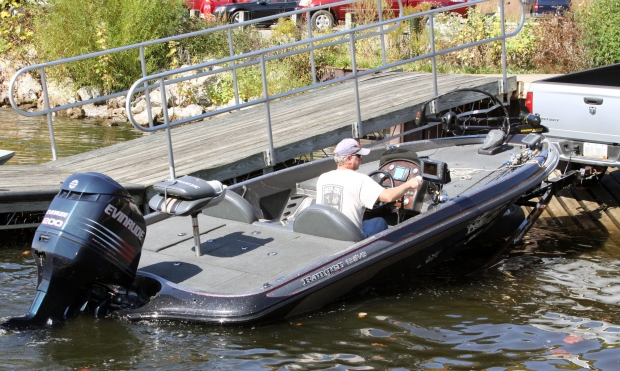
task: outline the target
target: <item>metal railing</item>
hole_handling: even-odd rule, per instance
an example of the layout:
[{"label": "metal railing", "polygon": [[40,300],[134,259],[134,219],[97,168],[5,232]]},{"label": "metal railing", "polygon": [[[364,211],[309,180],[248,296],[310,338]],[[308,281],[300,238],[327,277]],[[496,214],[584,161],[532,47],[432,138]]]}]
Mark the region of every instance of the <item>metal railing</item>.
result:
[{"label": "metal railing", "polygon": [[[433,85],[434,93],[438,95],[436,61],[437,56],[490,42],[502,41],[503,86],[507,85],[506,66],[505,39],[517,34],[523,26],[525,17],[522,3],[520,23],[512,33],[505,33],[504,4],[500,1],[501,36],[499,36],[440,50],[435,50],[435,30],[434,15],[459,8],[472,6],[489,0],[475,0],[464,3],[385,20],[380,15],[384,12],[379,12],[379,21],[372,24],[314,37],[312,25],[307,21],[307,38],[286,44],[247,53],[235,55],[232,30],[237,27],[245,27],[252,24],[272,20],[285,16],[300,15],[309,20],[314,11],[357,2],[359,0],[348,0],[332,4],[285,13],[238,24],[228,25],[176,36],[45,63],[23,68],[11,78],[9,96],[13,108],[19,113],[25,116],[47,115],[53,159],[57,159],[52,120],[53,113],[71,108],[126,95],[126,111],[128,119],[137,129],[147,132],[167,130],[170,176],[175,179],[173,150],[170,132],[171,127],[207,118],[222,113],[260,104],[265,106],[269,147],[265,152],[265,168],[271,168],[275,163],[275,157],[271,124],[270,101],[349,80],[353,80],[356,109],[356,120],[351,127],[355,137],[360,137],[364,135],[362,124],[358,82],[361,77],[416,61],[429,58],[432,62]],[[134,83],[129,90],[56,107],[50,107],[46,81],[45,68],[124,51],[139,49],[143,77]],[[235,105],[183,119],[171,122],[168,114],[166,86],[201,77],[229,71],[232,73]],[[148,46],[206,34],[213,32],[227,32],[230,57],[210,62],[185,67],[147,76],[144,48]],[[427,16],[429,20],[430,40],[430,52],[425,54],[387,64],[384,36],[393,31],[402,23],[411,21],[415,18]],[[277,94],[269,94],[266,62],[301,53],[309,53],[313,83],[307,86]],[[318,49],[348,43],[351,60],[352,74],[323,82],[316,81],[316,69],[314,52]],[[15,84],[19,76],[30,71],[39,71],[43,92],[44,110],[27,112],[19,108],[14,99]],[[355,42],[369,37],[379,37],[381,41],[382,66],[362,71],[357,68]],[[237,70],[250,66],[259,66],[263,88],[263,96],[247,102],[240,102]],[[137,124],[131,109],[132,97],[140,93],[144,93],[149,126],[145,127]],[[150,92],[154,89],[160,89],[161,95],[164,125],[154,127],[151,113]],[[215,66],[223,67],[216,70],[204,70]],[[402,14],[402,4],[399,0],[399,14]],[[381,0],[377,0],[380,9]]]}]

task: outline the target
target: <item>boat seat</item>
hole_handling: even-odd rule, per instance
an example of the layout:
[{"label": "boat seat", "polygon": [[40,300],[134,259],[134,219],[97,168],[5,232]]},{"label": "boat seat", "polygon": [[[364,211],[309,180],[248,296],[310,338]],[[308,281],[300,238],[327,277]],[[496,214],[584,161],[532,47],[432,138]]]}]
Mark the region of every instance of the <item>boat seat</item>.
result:
[{"label": "boat seat", "polygon": [[149,206],[154,210],[177,216],[195,215],[205,208],[214,206],[225,198],[226,190],[220,181],[207,181],[199,178],[188,176],[184,176],[179,178],[158,183],[153,186],[154,191],[158,193],[149,200]]},{"label": "boat seat", "polygon": [[365,239],[362,233],[357,227],[348,217],[336,209],[330,206],[319,204],[314,204],[306,208],[296,217],[293,228],[294,232],[306,234],[338,240],[357,242]]},{"label": "boat seat", "polygon": [[149,200],[149,206],[154,210],[176,216],[184,216],[191,215],[194,240],[194,247],[197,258],[202,255],[200,247],[201,246],[198,219],[198,215],[204,208],[215,206],[223,200],[227,192],[225,187],[220,181],[207,181],[199,178],[188,176],[183,177],[155,184],[152,188],[158,193]]},{"label": "boat seat", "polygon": [[251,224],[258,220],[250,203],[240,195],[232,191],[228,191],[225,195],[224,199],[215,206],[203,210],[202,213],[209,216]]}]

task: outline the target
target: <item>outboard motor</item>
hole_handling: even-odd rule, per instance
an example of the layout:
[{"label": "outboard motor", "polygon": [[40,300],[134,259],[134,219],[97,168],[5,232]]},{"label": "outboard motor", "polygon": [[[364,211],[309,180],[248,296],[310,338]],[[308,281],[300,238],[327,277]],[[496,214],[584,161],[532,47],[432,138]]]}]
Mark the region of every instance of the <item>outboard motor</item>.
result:
[{"label": "outboard motor", "polygon": [[146,231],[145,220],[139,209],[133,202],[128,192],[119,184],[108,176],[99,173],[89,172],[70,176],[62,185],[60,191],[53,200],[34,236],[31,250],[38,268],[37,292],[28,314],[22,317],[14,317],[1,325],[7,328],[23,328],[51,323],[74,317],[86,306],[93,291],[93,285],[116,285],[129,288],[134,281]]}]

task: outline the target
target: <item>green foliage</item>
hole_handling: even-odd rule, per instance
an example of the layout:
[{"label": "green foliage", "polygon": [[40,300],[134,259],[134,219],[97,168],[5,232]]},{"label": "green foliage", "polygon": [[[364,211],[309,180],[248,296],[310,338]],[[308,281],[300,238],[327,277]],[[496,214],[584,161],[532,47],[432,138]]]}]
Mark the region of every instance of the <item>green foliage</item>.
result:
[{"label": "green foliage", "polygon": [[[50,0],[43,15],[35,20],[36,29],[35,43],[39,57],[43,60],[56,60],[174,35],[183,31],[179,26],[185,24],[182,18],[187,17],[187,10],[181,0],[152,1],[148,0],[94,0],[80,3],[78,7],[74,0]],[[128,88],[135,80],[142,76],[138,50],[134,50],[95,58],[53,69],[49,72],[52,78],[70,77],[80,86],[90,85],[102,87],[107,93]],[[147,62],[147,73],[152,73],[175,64],[175,53],[179,45],[174,43],[168,44],[164,43],[145,48],[145,55]]]},{"label": "green foliage", "polygon": [[582,24],[584,28],[584,36],[585,42],[597,66],[607,65],[620,62],[620,1],[616,0],[593,0],[589,6],[585,6],[577,10],[579,20]]},{"label": "green foliage", "polygon": [[27,59],[27,51],[33,38],[34,34],[32,22],[32,16],[38,12],[38,6],[36,3],[17,0],[0,0],[0,55],[12,59]]}]

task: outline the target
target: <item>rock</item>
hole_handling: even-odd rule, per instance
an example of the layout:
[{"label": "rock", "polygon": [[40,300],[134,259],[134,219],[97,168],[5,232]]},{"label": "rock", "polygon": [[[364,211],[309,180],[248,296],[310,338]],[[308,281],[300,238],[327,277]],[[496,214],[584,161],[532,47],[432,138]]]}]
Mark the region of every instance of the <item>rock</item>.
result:
[{"label": "rock", "polygon": [[[165,86],[166,92],[167,106],[172,107],[177,106],[177,102],[179,94],[178,92],[178,88],[175,83],[175,85]],[[149,96],[151,107],[161,107],[162,105],[161,92],[159,88],[158,88],[150,92]]]},{"label": "rock", "polygon": [[[142,126],[144,127],[148,127],[149,125],[148,114],[147,110],[142,112],[136,115],[134,115],[134,119],[137,124]],[[157,119],[162,117],[163,113],[163,111],[161,107],[153,107],[152,109],[151,107],[151,112],[153,120],[153,124],[155,127]]]},{"label": "rock", "polygon": [[16,85],[16,93],[15,100],[18,105],[31,102],[35,102],[37,101],[42,90],[42,87],[39,81],[35,79],[29,74],[24,74],[18,79],[18,83]]},{"label": "rock", "polygon": [[83,106],[82,107],[86,115],[86,116],[104,119],[110,118],[111,116],[110,112],[108,111],[106,106],[97,106],[91,103]]},{"label": "rock", "polygon": [[69,108],[66,113],[68,117],[76,119],[81,119],[86,117],[84,109],[83,109],[80,107],[72,107],[74,108]]},{"label": "rock", "polygon": [[[73,81],[69,79],[65,79],[61,82],[51,81],[48,78],[48,93],[50,105],[52,107],[54,107],[77,102],[77,98],[75,94],[75,89]],[[43,108],[44,106],[41,98],[39,102],[39,107]]]},{"label": "rock", "polygon": [[175,107],[174,109],[169,109],[168,114],[171,119],[175,121],[182,119],[199,115],[203,113],[204,111],[203,107],[193,104],[183,108],[179,107]]},{"label": "rock", "polygon": [[[101,97],[101,91],[99,88],[91,86],[86,86],[88,87],[82,87],[76,91],[81,101],[85,101],[96,98]],[[106,104],[105,100],[99,102],[95,102],[94,105],[98,106]]]},{"label": "rock", "polygon": [[121,124],[127,123],[127,120],[123,117],[112,117],[112,118],[104,120],[102,124],[102,126],[106,126],[113,127],[119,126]]},{"label": "rock", "polygon": [[123,110],[125,109],[126,101],[126,96],[121,96],[119,97],[113,98],[108,100],[107,103],[108,108],[113,109],[122,108]]},{"label": "rock", "polygon": [[124,108],[116,108],[110,110],[112,116],[120,116],[126,119],[125,116],[126,116]]}]

